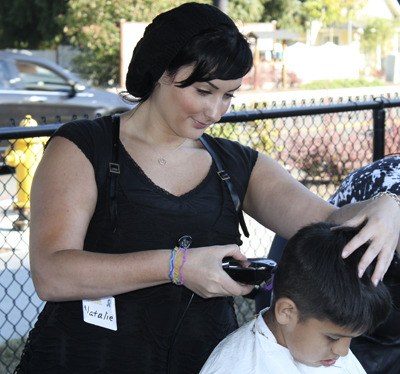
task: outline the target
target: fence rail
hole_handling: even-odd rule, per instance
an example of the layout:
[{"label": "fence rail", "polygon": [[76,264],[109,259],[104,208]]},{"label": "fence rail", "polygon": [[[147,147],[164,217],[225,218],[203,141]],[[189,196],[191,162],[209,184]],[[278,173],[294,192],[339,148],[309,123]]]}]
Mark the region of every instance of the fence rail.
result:
[{"label": "fence rail", "polygon": [[[332,194],[347,174],[359,167],[388,154],[399,152],[400,132],[400,99],[389,99],[381,98],[376,100],[295,107],[233,111],[225,115],[221,121],[208,130],[212,135],[224,137],[239,141],[269,155],[285,166],[292,175],[322,197],[327,198]],[[27,333],[34,323],[44,303],[36,296],[30,276],[28,256],[29,232],[29,214],[26,215],[27,225],[17,230],[14,224],[20,217],[20,209],[15,206],[22,180],[18,180],[17,173],[7,173],[0,175],[0,182],[3,188],[0,199],[0,373],[11,373],[17,362]],[[267,255],[274,234],[247,217],[250,234],[250,239],[244,239],[243,250],[250,257]],[[0,128],[0,141],[18,139],[51,136],[62,124],[45,124],[37,127],[18,127]],[[240,324],[251,318],[254,312],[254,304],[250,299],[236,298],[236,306]],[[9,150],[14,146],[10,143]]]}]

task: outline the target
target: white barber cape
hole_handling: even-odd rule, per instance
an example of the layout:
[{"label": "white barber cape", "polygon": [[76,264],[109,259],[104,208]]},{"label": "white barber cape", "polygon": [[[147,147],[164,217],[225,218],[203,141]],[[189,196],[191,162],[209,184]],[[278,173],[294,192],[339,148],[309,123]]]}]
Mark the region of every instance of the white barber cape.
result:
[{"label": "white barber cape", "polygon": [[332,374],[367,374],[351,350],[345,357],[340,357],[333,366],[325,367],[309,367],[294,360],[288,349],[278,344],[274,336],[264,321],[262,315],[267,309],[263,309],[256,319],[244,325],[224,339],[214,350],[200,372],[200,374],[291,374],[304,373],[317,374],[321,373]]}]

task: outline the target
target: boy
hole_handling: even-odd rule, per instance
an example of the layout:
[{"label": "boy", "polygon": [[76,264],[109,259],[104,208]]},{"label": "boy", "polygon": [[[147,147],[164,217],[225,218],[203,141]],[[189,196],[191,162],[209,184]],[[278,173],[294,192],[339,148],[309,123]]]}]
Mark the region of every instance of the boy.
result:
[{"label": "boy", "polygon": [[222,373],[236,374],[255,373],[287,374],[304,373],[365,373],[364,369],[349,349],[350,339],[374,328],[385,320],[391,309],[391,296],[381,281],[376,288],[369,279],[375,264],[371,264],[361,279],[357,276],[357,265],[367,246],[365,245],[344,260],[341,256],[342,249],[360,229],[344,228],[332,230],[333,224],[317,223],[303,228],[289,240],[275,273],[272,306],[261,311],[257,319],[246,324],[223,340],[215,349],[202,369],[201,374]]}]

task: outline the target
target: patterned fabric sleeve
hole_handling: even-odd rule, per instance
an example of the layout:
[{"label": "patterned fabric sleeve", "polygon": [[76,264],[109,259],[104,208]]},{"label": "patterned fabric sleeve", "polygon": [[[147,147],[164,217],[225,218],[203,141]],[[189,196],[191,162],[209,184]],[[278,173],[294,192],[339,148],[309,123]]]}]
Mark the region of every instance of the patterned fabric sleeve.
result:
[{"label": "patterned fabric sleeve", "polygon": [[329,202],[336,206],[340,207],[350,203],[352,203],[369,199],[380,192],[387,191],[400,195],[400,156],[392,156],[377,161],[361,168],[348,175],[334,195],[329,200]]}]

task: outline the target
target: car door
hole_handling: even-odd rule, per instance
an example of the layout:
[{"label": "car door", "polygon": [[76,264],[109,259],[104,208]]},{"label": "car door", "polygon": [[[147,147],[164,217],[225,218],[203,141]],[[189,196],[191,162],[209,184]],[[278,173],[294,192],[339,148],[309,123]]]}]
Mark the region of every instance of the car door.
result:
[{"label": "car door", "polygon": [[48,67],[38,63],[30,61],[16,59],[11,62],[6,60],[0,60],[0,69],[7,78],[2,88],[0,82],[0,125],[6,125],[11,123],[10,119],[14,119],[16,126],[28,113],[40,123],[47,122],[47,123],[64,122],[71,120],[73,115],[80,116],[87,114],[89,107],[87,100],[83,97],[77,104],[76,100],[71,101],[71,97],[75,95],[70,81],[65,77]]}]

